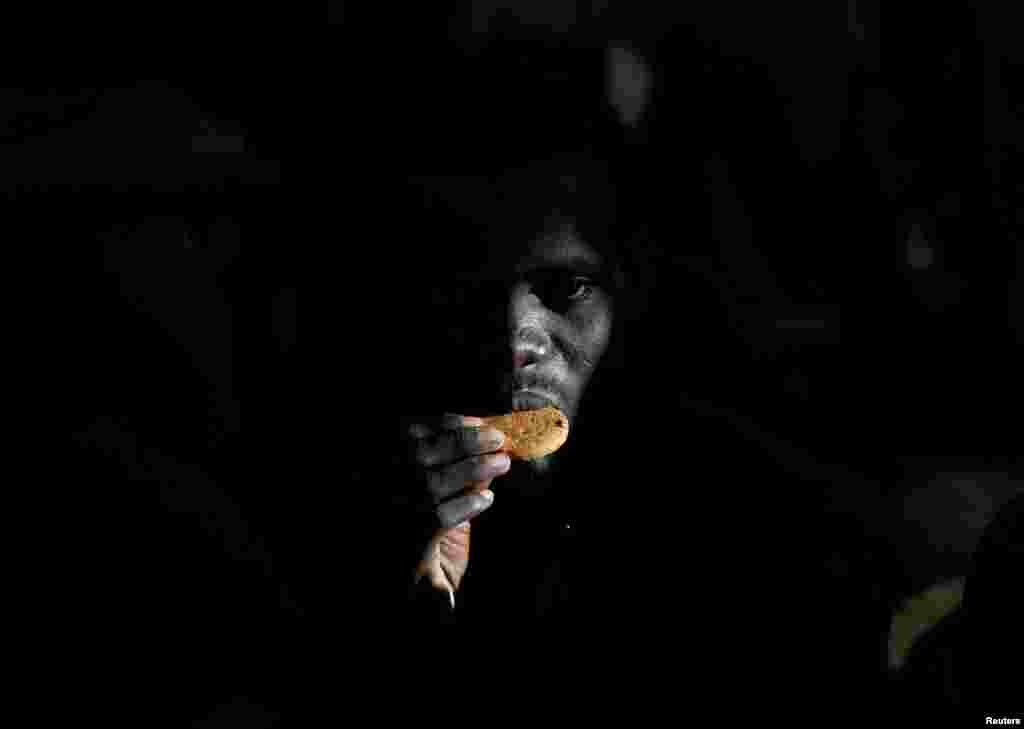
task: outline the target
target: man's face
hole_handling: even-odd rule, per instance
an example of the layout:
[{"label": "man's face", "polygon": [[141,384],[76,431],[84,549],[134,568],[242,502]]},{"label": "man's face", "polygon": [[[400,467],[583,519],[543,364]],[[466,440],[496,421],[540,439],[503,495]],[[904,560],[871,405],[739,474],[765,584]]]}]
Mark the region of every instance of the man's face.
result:
[{"label": "man's face", "polygon": [[[605,262],[596,250],[578,237],[570,226],[565,225],[492,262],[500,268],[500,278],[505,285],[507,320],[505,329],[504,362],[500,367],[498,388],[503,410],[526,410],[553,405],[567,415],[571,422],[577,413],[584,393],[609,344],[613,322],[613,303],[610,289],[606,284]],[[536,464],[542,470],[546,464]]]}]

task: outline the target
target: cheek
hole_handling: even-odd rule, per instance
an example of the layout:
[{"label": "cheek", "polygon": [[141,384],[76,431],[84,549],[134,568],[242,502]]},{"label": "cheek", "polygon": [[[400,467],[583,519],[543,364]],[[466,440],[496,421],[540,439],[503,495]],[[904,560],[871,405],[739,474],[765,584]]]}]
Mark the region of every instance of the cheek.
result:
[{"label": "cheek", "polygon": [[578,342],[585,355],[596,365],[598,360],[604,353],[608,346],[612,332],[613,316],[609,306],[596,306],[574,315],[571,320],[578,337]]}]

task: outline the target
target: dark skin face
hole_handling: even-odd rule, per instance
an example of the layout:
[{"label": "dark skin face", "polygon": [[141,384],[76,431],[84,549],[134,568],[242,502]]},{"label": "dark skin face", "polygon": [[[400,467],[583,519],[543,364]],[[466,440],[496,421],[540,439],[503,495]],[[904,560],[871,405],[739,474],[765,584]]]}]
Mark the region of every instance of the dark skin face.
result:
[{"label": "dark skin face", "polygon": [[[555,406],[573,421],[592,378],[611,342],[614,308],[601,256],[595,248],[581,239],[572,226],[561,221],[542,227],[548,231],[516,249],[503,245],[491,251],[484,289],[478,291],[474,303],[491,313],[487,325],[498,340],[493,347],[483,337],[479,351],[464,353],[464,364],[493,376],[473,400],[493,413]],[[452,601],[468,565],[470,521],[490,507],[494,497],[489,484],[509,473],[511,463],[507,455],[498,453],[503,436],[495,431],[496,441],[490,441],[483,420],[450,414],[430,422],[413,423],[409,430],[414,461],[441,527],[426,546],[414,579],[427,579],[438,590],[448,592]],[[534,474],[548,473],[558,452],[546,458],[525,462]],[[487,353],[498,355],[491,361]]]},{"label": "dark skin face", "polygon": [[[614,318],[614,306],[610,289],[605,283],[604,261],[598,251],[579,237],[570,224],[560,224],[550,232],[540,236],[516,253],[493,261],[504,273],[499,276],[507,297],[507,321],[504,333],[507,358],[498,375],[497,387],[502,410],[519,410],[554,405],[573,421],[589,383],[609,345]],[[551,460],[530,462],[538,472],[547,470]]]}]

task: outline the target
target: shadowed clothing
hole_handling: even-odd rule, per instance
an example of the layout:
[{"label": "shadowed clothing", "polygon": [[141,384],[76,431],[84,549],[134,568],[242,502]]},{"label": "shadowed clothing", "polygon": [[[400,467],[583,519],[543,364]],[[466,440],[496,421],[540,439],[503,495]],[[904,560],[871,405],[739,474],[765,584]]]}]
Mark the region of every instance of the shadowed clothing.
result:
[{"label": "shadowed clothing", "polygon": [[825,515],[819,495],[823,487],[782,473],[769,456],[742,445],[722,424],[645,413],[638,428],[628,426],[630,410],[611,407],[606,419],[624,423],[587,438],[580,427],[576,451],[547,491],[516,484],[527,469],[494,483],[495,505],[473,522],[469,569],[452,611],[446,597],[424,584],[407,605],[410,633],[441,624],[455,625],[466,641],[476,635],[515,634],[510,651],[535,651],[532,671],[581,673],[594,683],[636,696],[682,681],[680,665],[698,673],[685,681],[708,699],[737,691],[792,708],[807,706],[807,695],[853,703],[868,696],[885,699],[884,665],[888,607],[874,584],[878,550],[851,517]]}]

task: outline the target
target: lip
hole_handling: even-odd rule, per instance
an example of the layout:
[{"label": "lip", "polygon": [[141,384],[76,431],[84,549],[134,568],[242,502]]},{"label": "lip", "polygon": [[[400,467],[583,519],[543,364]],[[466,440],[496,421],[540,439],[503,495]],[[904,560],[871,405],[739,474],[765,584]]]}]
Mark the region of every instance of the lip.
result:
[{"label": "lip", "polygon": [[539,409],[551,407],[564,411],[555,397],[550,394],[537,390],[526,388],[521,388],[513,391],[511,395],[511,406],[513,411],[519,411]]}]

